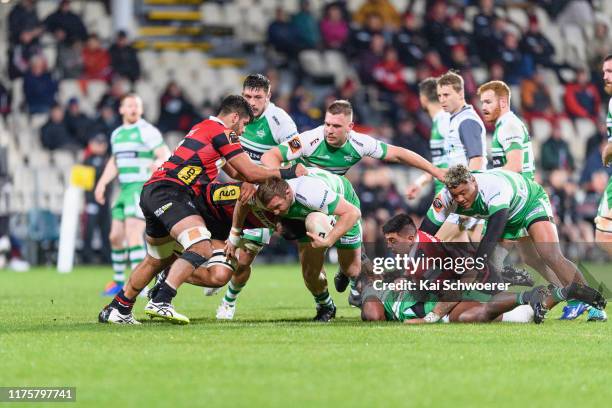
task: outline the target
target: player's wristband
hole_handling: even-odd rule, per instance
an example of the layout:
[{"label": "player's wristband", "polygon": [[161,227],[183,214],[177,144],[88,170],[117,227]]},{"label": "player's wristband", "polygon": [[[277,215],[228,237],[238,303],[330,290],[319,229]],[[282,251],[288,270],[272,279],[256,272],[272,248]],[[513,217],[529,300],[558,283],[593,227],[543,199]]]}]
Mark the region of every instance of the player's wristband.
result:
[{"label": "player's wristband", "polygon": [[230,234],[228,237],[228,241],[235,247],[237,247],[239,244],[241,239],[239,235],[235,235],[230,233]]},{"label": "player's wristband", "polygon": [[295,164],[288,168],[280,168],[279,171],[281,178],[286,180],[287,179],[292,179],[297,177],[296,172],[297,164]]},{"label": "player's wristband", "polygon": [[438,322],[441,318],[439,315],[433,312],[429,312],[424,318],[424,321],[427,323],[434,323]]}]

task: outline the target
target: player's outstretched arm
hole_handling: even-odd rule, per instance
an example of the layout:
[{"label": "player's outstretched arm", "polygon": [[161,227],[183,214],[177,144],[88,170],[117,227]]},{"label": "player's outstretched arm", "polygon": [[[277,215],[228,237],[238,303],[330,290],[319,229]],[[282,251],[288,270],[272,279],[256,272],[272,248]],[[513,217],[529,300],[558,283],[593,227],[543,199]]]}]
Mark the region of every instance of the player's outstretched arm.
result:
[{"label": "player's outstretched arm", "polygon": [[388,145],[386,154],[383,160],[387,162],[400,163],[420,169],[430,174],[434,177],[441,181],[443,181],[446,171],[435,166],[420,155],[407,149],[392,145]]},{"label": "player's outstretched arm", "polygon": [[252,183],[264,183],[267,179],[275,177],[286,179],[294,178],[308,173],[307,172],[304,166],[300,164],[292,166],[287,169],[281,169],[275,168],[273,169],[255,164],[245,153],[241,153],[232,157],[229,161],[231,165],[238,173],[242,180]]},{"label": "player's outstretched arm", "polygon": [[280,149],[277,147],[273,147],[273,148],[264,153],[260,159],[262,164],[270,168],[276,168],[280,167],[281,163],[283,162],[283,158]]},{"label": "player's outstretched arm", "polygon": [[408,186],[406,190],[406,195],[409,200],[415,199],[418,194],[421,190],[424,187],[428,184],[433,180],[433,176],[429,173],[425,173],[420,176],[416,181]]},{"label": "player's outstretched arm", "polygon": [[481,170],[484,166],[485,160],[484,156],[474,156],[469,159],[469,161],[468,166],[469,170]]},{"label": "player's outstretched arm", "polygon": [[105,196],[106,186],[116,178],[118,174],[118,170],[116,164],[114,156],[111,156],[107,163],[103,172],[95,188],[94,192],[94,196],[97,202],[101,205],[105,205]]},{"label": "player's outstretched arm", "polygon": [[325,239],[315,234],[308,232],[308,234],[313,240],[312,246],[316,248],[330,247],[352,228],[357,222],[361,216],[361,212],[358,208],[347,201],[341,196],[337,205],[332,215],[337,215],[338,217],[336,224]]},{"label": "player's outstretched arm", "polygon": [[476,257],[482,257],[485,259],[490,259],[493,251],[498,243],[501,239],[507,222],[509,217],[509,208],[504,208],[497,211],[488,218],[487,229],[485,234],[482,238],[476,253]]}]

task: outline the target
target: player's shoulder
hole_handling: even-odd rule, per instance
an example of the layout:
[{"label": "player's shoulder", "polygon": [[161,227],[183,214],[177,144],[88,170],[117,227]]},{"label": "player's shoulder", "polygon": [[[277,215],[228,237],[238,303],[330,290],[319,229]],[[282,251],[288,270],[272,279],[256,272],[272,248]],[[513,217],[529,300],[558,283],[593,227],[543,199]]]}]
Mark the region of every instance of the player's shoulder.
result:
[{"label": "player's shoulder", "polygon": [[308,142],[311,146],[317,145],[324,140],[324,129],[322,125],[317,127],[303,132],[299,134],[300,139],[304,142]]},{"label": "player's shoulder", "polygon": [[281,127],[287,125],[291,125],[296,126],[293,120],[287,112],[283,109],[279,107],[272,103],[270,103],[266,109],[263,114],[266,119],[268,123],[271,127]]},{"label": "player's shoulder", "polygon": [[367,149],[374,145],[378,142],[373,136],[363,133],[351,130],[348,136],[349,143],[358,150]]},{"label": "player's shoulder", "polygon": [[441,242],[439,239],[432,235],[424,231],[418,230],[418,238],[420,243],[426,243]]}]

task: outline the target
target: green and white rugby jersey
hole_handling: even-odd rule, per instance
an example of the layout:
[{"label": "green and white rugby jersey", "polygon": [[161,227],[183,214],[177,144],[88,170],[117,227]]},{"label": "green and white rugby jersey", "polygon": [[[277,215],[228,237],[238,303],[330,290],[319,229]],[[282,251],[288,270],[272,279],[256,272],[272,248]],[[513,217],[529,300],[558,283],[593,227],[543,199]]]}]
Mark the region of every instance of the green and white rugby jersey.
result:
[{"label": "green and white rugby jersey", "polygon": [[[448,168],[448,158],[445,149],[444,141],[448,133],[450,121],[450,114],[441,109],[432,119],[432,126],[430,136],[430,150],[432,158],[432,164],[439,168]],[[436,195],[444,186],[443,183],[436,179],[434,179],[434,186]]]},{"label": "green and white rugby jersey", "polygon": [[[609,178],[607,186],[602,195],[596,218],[595,217],[596,228],[601,231],[612,233],[612,176]],[[608,132],[608,144],[612,143],[612,97],[609,102],[608,112],[606,120],[606,124]]]},{"label": "green and white rugby jersey", "polygon": [[112,153],[115,159],[119,174],[118,178],[121,185],[132,183],[145,183],[150,177],[152,172],[151,167],[155,161],[154,151],[165,143],[162,136],[158,129],[144,119],[142,119],[131,125],[122,125],[113,132],[111,136],[111,143]]},{"label": "green and white rugby jersey", "polygon": [[518,173],[500,169],[481,172],[473,172],[478,188],[476,199],[470,208],[466,209],[459,206],[454,200],[450,192],[445,188],[436,196],[427,214],[428,219],[436,225],[440,226],[451,213],[473,217],[486,220],[492,215],[503,209],[509,209],[509,216],[506,225],[506,230],[528,227],[532,221],[543,217],[552,218],[552,212],[548,198],[543,188],[535,182],[527,179]]},{"label": "green and white rugby jersey", "polygon": [[240,141],[243,149],[255,163],[260,164],[261,157],[265,152],[278,145],[288,140],[292,137],[298,134],[296,126],[294,122],[286,112],[272,103],[269,103],[262,115],[246,126],[244,132],[240,137]]},{"label": "green and white rugby jersey", "polygon": [[527,127],[524,124],[511,110],[498,118],[493,135],[491,148],[493,168],[502,167],[507,163],[507,153],[513,150],[521,149],[523,154],[522,171],[523,176],[535,181],[535,163],[531,140]]},{"label": "green and white rugby jersey", "polygon": [[300,160],[307,166],[321,168],[342,176],[354,165],[366,156],[378,159],[384,159],[387,153],[387,144],[381,142],[366,134],[350,131],[347,140],[343,146],[339,147],[332,146],[327,143],[324,136],[324,125],[298,135],[279,145],[283,161]]},{"label": "green and white rugby jersey", "polygon": [[305,219],[308,214],[316,211],[331,215],[333,214],[339,202],[341,197],[358,208],[360,207],[358,198],[350,182],[345,178],[321,169],[313,168],[308,168],[308,175],[288,180],[287,181],[293,193],[293,202],[289,209],[288,213],[283,217],[295,219]]}]

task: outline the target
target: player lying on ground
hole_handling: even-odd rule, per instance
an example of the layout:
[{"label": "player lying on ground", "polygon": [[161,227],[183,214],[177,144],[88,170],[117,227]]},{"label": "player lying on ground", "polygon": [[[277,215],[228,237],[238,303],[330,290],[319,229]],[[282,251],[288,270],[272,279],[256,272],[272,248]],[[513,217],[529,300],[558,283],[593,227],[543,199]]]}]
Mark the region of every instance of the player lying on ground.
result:
[{"label": "player lying on ground", "polygon": [[[146,306],[145,313],[152,316],[159,316],[174,323],[185,324],[190,321],[187,317],[175,311],[171,302],[181,284],[192,275],[194,270],[207,262],[213,256],[213,248],[210,241],[211,234],[194,203],[194,199],[206,185],[215,179],[221,166],[230,176],[252,182],[262,182],[272,177],[294,177],[299,169],[295,167],[286,170],[270,169],[254,164],[244,152],[238,141],[238,137],[252,117],[251,107],[242,96],[232,95],[223,100],[217,117],[212,117],[194,126],[172,155],[144,186],[140,202],[146,222],[147,255],[132,274],[124,288],[99,315],[99,321],[122,322],[135,322],[131,312],[136,296],[161,270],[172,265],[167,277],[154,297]],[[185,251],[174,263],[174,250],[177,241]],[[215,267],[209,268],[212,272]]]},{"label": "player lying on ground", "polygon": [[552,221],[552,213],[547,195],[540,185],[515,173],[497,169],[483,172],[470,172],[465,166],[459,165],[450,168],[445,180],[446,187],[436,196],[420,229],[433,235],[451,213],[462,214],[488,220],[486,232],[478,247],[476,257],[490,257],[498,242],[503,239],[514,239],[521,230],[525,229],[530,237],[522,239],[532,239],[536,249],[544,261],[556,274],[564,288],[554,288],[552,292],[556,302],[574,298],[603,311],[607,302],[598,291],[589,287],[582,274],[573,263],[563,256],[560,249],[556,227]]},{"label": "player lying on ground", "polygon": [[[490,294],[481,293],[477,297],[488,299],[489,304],[471,300],[462,300],[448,308],[442,300],[445,294],[438,292],[430,292],[427,300],[421,300],[423,293],[388,290],[378,290],[373,281],[383,278],[388,281],[388,275],[369,275],[367,279],[369,281],[363,295],[362,320],[398,320],[413,323],[425,323],[429,321],[439,321],[487,322],[497,320],[520,322],[532,321],[535,310],[536,322],[541,322],[545,314],[545,309],[541,304],[548,291],[542,287],[519,294],[511,293],[497,293],[491,298]],[[415,224],[407,214],[398,214],[387,221],[382,227],[387,246],[393,254],[406,255],[413,257],[433,258],[446,257],[450,255],[440,240],[416,228]],[[417,268],[411,268],[391,275],[390,279],[395,282],[399,280],[461,280],[463,275],[453,270],[437,271],[428,269],[423,264]],[[528,303],[532,306],[520,307]],[[484,281],[488,277],[483,276]]]},{"label": "player lying on ground", "polygon": [[[234,221],[228,242],[227,255],[233,256],[243,225],[242,219],[251,211],[259,209],[267,210],[275,215],[292,220],[304,221],[309,214],[316,211],[337,217],[334,227],[325,238],[310,233],[299,240],[299,256],[304,280],[307,287],[314,297],[317,307],[316,321],[328,321],[335,317],[336,307],[327,289],[327,280],[323,267],[326,249],[334,245],[338,250],[338,260],[341,270],[350,277],[357,278],[361,269],[361,248],[362,238],[360,202],[350,182],[345,178],[320,169],[308,168],[308,175],[289,180],[272,179],[259,186],[253,200],[246,207],[237,202],[238,207],[234,213]],[[312,239],[310,243],[308,237]]]}]

